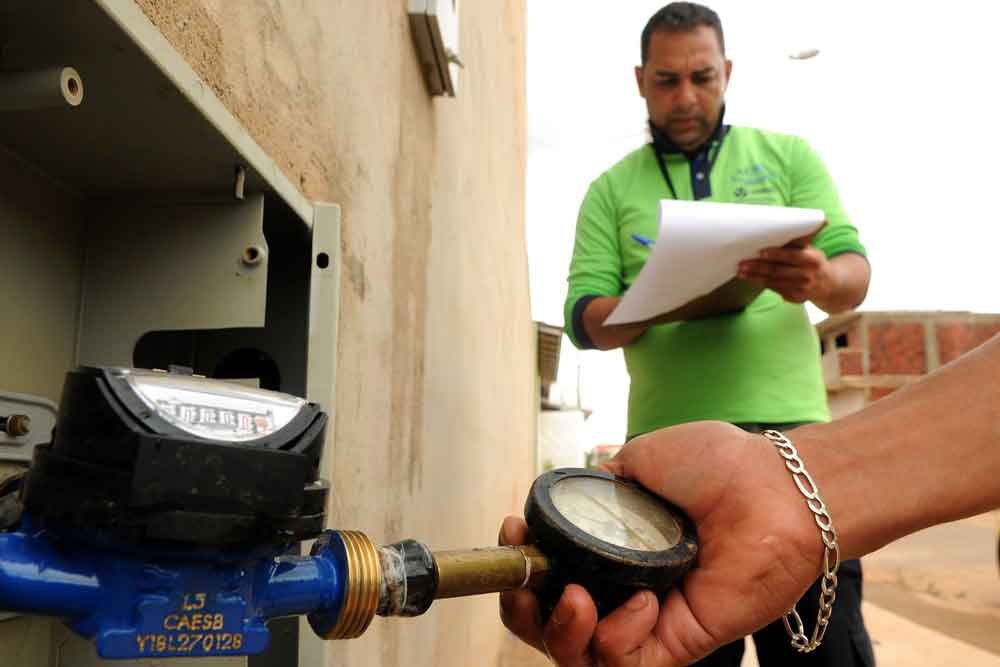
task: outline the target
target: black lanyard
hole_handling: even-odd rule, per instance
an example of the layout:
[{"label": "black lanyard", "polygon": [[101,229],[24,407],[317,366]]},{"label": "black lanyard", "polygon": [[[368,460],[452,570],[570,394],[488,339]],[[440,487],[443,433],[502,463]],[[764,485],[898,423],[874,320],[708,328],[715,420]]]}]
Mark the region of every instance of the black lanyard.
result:
[{"label": "black lanyard", "polygon": [[[673,199],[675,200],[679,199],[677,195],[668,170],[660,150],[659,150],[654,143],[650,145],[654,152],[658,165]],[[717,142],[717,147],[713,155],[709,157],[705,178],[709,178],[715,163],[722,149],[722,144],[727,135],[729,130],[729,126],[723,126],[719,135]]]}]

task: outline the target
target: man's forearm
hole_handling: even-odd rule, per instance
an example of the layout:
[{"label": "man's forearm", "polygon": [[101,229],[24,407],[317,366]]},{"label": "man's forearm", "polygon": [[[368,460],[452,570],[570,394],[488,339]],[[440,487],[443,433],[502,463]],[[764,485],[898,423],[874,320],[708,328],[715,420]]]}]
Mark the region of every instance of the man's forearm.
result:
[{"label": "man's forearm", "polygon": [[582,316],[583,326],[594,345],[597,349],[608,350],[619,348],[629,344],[635,340],[645,331],[646,327],[641,325],[635,326],[607,327],[603,323],[617,305],[621,297],[606,297],[597,297],[589,303],[585,309]]},{"label": "man's forearm", "polygon": [[865,554],[901,536],[940,522],[954,520],[1000,506],[1000,382],[1000,336],[919,382],[899,390],[858,413],[828,424],[804,427],[791,433],[823,494],[841,537],[844,558]]},{"label": "man's forearm", "polygon": [[813,299],[813,303],[827,313],[832,315],[855,308],[861,304],[866,296],[870,279],[870,267],[867,259],[860,255],[852,253],[847,253],[835,257],[829,260],[830,278],[830,284],[825,293]]}]

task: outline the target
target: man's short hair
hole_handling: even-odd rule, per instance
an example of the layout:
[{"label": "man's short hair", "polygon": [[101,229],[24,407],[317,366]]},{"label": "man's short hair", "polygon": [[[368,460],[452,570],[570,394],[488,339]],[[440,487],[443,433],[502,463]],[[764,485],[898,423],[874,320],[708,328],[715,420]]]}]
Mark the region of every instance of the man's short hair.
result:
[{"label": "man's short hair", "polygon": [[722,55],[725,56],[725,45],[723,31],[720,19],[716,12],[705,6],[690,2],[673,2],[659,9],[648,21],[641,34],[641,64],[645,65],[648,56],[649,46],[652,34],[659,31],[672,32],[689,32],[703,26],[712,28],[716,34]]}]

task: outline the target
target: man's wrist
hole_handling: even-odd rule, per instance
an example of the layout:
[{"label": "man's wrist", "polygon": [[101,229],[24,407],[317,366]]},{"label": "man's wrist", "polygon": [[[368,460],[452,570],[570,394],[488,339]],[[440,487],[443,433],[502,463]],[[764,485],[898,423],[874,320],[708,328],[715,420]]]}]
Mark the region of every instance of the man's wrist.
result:
[{"label": "man's wrist", "polygon": [[819,531],[823,548],[821,577],[822,583],[819,596],[818,611],[814,626],[809,631],[794,606],[784,617],[785,626],[793,647],[804,653],[812,652],[821,645],[832,614],[833,604],[836,599],[837,575],[841,560],[836,528],[817,485],[792,441],[779,431],[767,430],[762,433],[774,446],[781,457],[798,490],[804,498]]},{"label": "man's wrist", "polygon": [[631,343],[644,333],[646,326],[640,326],[605,327],[603,323],[617,305],[622,297],[602,296],[594,299],[588,304],[582,315],[582,321],[589,337],[597,349],[608,350],[622,347]]}]

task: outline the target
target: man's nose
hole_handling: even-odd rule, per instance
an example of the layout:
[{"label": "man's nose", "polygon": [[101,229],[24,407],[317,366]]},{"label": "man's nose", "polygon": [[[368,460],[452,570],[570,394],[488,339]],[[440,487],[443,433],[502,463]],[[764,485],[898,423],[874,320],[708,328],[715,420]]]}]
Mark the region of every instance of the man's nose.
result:
[{"label": "man's nose", "polygon": [[689,110],[695,106],[697,99],[695,87],[690,81],[682,81],[677,88],[676,102],[679,110]]}]

